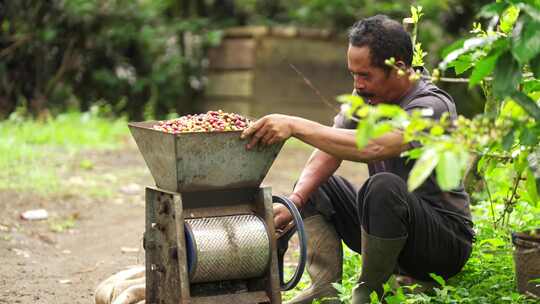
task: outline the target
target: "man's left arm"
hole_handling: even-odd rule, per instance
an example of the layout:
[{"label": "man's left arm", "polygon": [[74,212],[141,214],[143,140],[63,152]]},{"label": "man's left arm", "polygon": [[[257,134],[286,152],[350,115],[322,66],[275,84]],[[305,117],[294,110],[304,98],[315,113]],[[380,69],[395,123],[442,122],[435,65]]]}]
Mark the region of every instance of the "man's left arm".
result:
[{"label": "man's left arm", "polygon": [[367,146],[362,149],[358,149],[356,142],[356,130],[334,128],[322,125],[316,122],[301,118],[292,116],[273,114],[262,118],[249,128],[245,130],[242,136],[245,137],[252,136],[247,149],[253,148],[257,144],[271,144],[285,140],[290,137],[295,137],[310,145],[336,157],[341,159],[362,162],[366,162],[390,158],[399,156],[402,152],[408,149],[408,145],[404,142],[402,133],[399,131],[393,131],[374,139],[369,140]]}]

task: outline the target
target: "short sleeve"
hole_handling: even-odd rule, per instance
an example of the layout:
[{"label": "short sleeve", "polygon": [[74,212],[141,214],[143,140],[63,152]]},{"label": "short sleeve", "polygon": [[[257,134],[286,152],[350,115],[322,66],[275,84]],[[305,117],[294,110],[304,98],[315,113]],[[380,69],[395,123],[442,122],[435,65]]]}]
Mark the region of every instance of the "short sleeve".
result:
[{"label": "short sleeve", "polygon": [[454,118],[455,116],[455,108],[452,102],[448,102],[437,96],[423,96],[413,100],[404,107],[404,110],[411,114],[415,110],[425,110],[423,114],[425,118],[429,118],[437,120],[446,112],[450,112],[451,117]]},{"label": "short sleeve", "polygon": [[340,111],[334,118],[334,122],[333,127],[337,128],[354,129],[357,127],[357,122],[355,121],[350,117],[349,117],[348,113],[350,106],[344,103],[341,107]]}]

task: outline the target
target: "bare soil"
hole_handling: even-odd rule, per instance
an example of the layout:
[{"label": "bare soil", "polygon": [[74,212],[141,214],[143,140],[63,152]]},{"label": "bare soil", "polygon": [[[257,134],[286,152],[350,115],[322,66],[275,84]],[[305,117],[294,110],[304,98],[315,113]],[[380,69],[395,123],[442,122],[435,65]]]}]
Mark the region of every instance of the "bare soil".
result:
[{"label": "bare soil", "polygon": [[[142,247],[142,237],[144,229],[144,187],[154,183],[135,145],[130,141],[123,149],[114,151],[88,151],[63,160],[68,169],[58,173],[62,178],[61,192],[52,194],[41,195],[28,191],[0,190],[0,303],[74,303],[93,303],[94,290],[98,283],[112,274],[129,266],[144,263],[144,251]],[[272,187],[274,193],[283,194],[289,193],[311,151],[309,147],[293,144],[284,147],[263,183]],[[345,162],[339,173],[359,185],[366,179],[366,169],[364,165]],[[41,221],[27,221],[20,218],[22,211],[43,208],[49,212],[49,219]],[[89,160],[92,166],[81,169],[81,160]]]}]

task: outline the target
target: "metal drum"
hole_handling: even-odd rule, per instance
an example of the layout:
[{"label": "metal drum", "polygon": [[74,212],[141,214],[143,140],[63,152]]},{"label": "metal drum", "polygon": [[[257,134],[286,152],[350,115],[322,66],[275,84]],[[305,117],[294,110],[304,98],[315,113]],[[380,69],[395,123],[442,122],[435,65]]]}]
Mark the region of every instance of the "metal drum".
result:
[{"label": "metal drum", "polygon": [[256,215],[236,215],[231,216],[200,218],[186,220],[186,239],[188,251],[188,262],[190,270],[190,281],[195,283],[221,281],[225,280],[253,278],[262,276],[268,269],[270,261],[270,238],[265,223]]}]

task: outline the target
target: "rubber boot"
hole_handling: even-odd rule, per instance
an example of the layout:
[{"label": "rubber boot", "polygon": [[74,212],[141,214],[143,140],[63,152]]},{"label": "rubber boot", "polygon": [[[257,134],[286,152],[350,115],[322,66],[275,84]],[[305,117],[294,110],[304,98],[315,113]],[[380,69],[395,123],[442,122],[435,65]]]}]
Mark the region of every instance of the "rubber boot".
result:
[{"label": "rubber boot", "polygon": [[398,257],[406,242],[407,236],[389,239],[377,237],[369,234],[362,228],[361,236],[362,268],[362,272],[357,285],[353,290],[352,295],[352,304],[367,304],[371,303],[370,296],[373,291],[377,293],[380,300],[383,290],[383,285],[391,276],[396,266]]},{"label": "rubber boot", "polygon": [[[395,278],[396,286],[396,290],[398,286],[399,287],[403,288],[405,294],[418,294],[423,293],[429,295],[435,294],[435,288],[441,286],[434,281],[428,281],[418,280],[408,276],[402,275],[396,275]],[[415,285],[417,286],[413,289],[409,288],[408,287]]]},{"label": "rubber boot", "polygon": [[324,219],[323,215],[315,215],[305,219],[304,222],[305,231],[308,236],[306,269],[310,277],[312,283],[310,287],[302,291],[292,299],[284,303],[287,304],[307,304],[311,303],[316,299],[325,304],[340,304],[337,291],[331,284],[341,282],[342,272],[343,253],[341,240],[332,224]]}]

